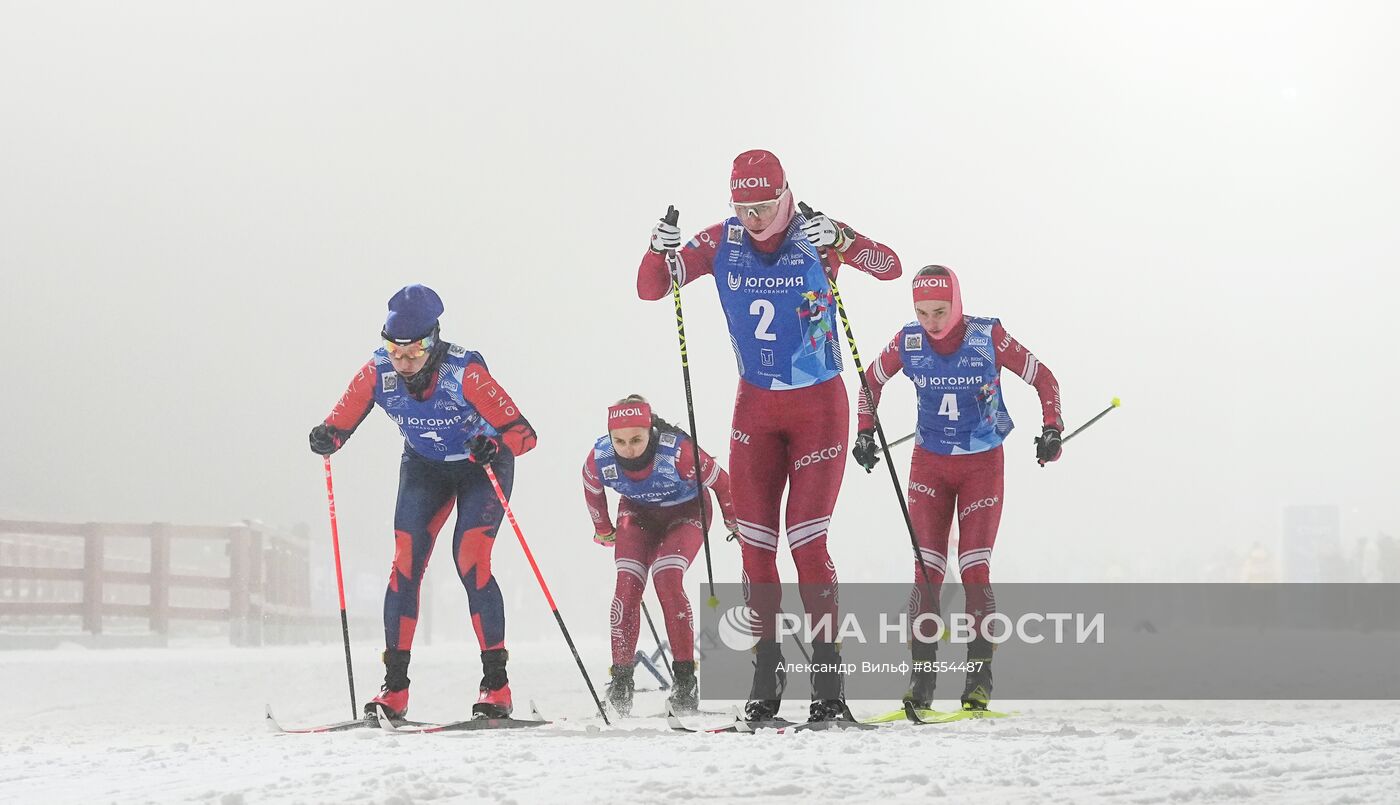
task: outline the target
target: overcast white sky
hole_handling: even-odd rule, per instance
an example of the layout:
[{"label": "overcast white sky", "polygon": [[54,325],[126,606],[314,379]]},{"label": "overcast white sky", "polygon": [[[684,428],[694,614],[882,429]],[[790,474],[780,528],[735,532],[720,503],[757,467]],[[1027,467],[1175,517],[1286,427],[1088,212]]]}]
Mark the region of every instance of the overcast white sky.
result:
[{"label": "overcast white sky", "polygon": [[[1007,398],[1020,427],[1009,440],[1006,502],[993,579],[1094,577],[1113,559],[1148,577],[1174,575],[1222,543],[1277,540],[1284,504],[1338,503],[1349,534],[1400,533],[1394,447],[1387,435],[1400,381],[1392,353],[1400,209],[1400,7],[1388,2],[760,3],[711,7],[697,3],[4,2],[0,4],[0,310],[10,352],[0,400],[0,515],[51,519],[306,522],[325,537],[324,487],[305,439],[376,344],[387,297],[406,282],[430,283],[445,298],[444,335],[481,352],[541,434],[540,448],[520,461],[515,508],[562,600],[601,617],[612,584],[611,556],[592,544],[577,471],[612,399],[640,391],[673,421],[685,416],[670,302],[639,302],[633,280],[652,222],[673,202],[688,233],[725,217],[729,162],[738,151],[764,146],[781,156],[797,196],[897,249],[908,272],[933,261],[960,271],[968,313],[996,316],[1059,377],[1071,426],[1122,396],[1124,407],[1070,445],[1058,466],[1034,465],[1035,394],[1009,374]],[[372,576],[371,601],[387,571],[400,437],[378,412],[335,459],[342,533],[352,571]],[[911,552],[887,477],[850,469],[831,531],[831,550],[845,581],[905,579]],[[711,282],[685,291],[701,443],[724,457],[736,372]],[[907,281],[880,284],[852,272],[841,288],[866,360],[912,315]],[[897,379],[882,409],[893,436],[912,429],[913,391]],[[515,546],[497,549],[503,587],[531,585]],[[716,541],[719,580],[738,579],[738,550]]]}]

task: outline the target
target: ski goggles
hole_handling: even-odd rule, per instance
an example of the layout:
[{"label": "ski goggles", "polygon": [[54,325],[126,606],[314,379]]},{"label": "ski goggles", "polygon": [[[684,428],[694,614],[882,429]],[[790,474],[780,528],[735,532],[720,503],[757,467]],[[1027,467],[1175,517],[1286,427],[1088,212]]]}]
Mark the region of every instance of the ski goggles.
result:
[{"label": "ski goggles", "polygon": [[424,356],[434,346],[435,340],[431,335],[405,343],[388,338],[383,332],[385,351],[393,360],[416,360]]},{"label": "ski goggles", "polygon": [[783,188],[775,199],[759,202],[749,203],[729,202],[731,207],[740,218],[751,215],[763,216],[775,210],[783,197],[788,192],[787,188]]}]

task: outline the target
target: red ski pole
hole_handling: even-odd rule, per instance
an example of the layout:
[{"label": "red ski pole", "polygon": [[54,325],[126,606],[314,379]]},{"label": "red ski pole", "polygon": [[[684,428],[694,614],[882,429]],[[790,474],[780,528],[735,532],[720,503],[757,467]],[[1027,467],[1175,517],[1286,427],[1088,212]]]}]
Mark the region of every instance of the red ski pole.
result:
[{"label": "red ski pole", "polygon": [[481,465],[490,481],[531,567],[548,604],[582,674],[588,689],[606,725],[611,725],[609,720],[563,619],[511,509],[507,498],[490,464],[486,463]]},{"label": "red ski pole", "polygon": [[352,719],[359,717],[356,701],[346,607],[340,549],[338,537],[338,525],[334,497],[330,456],[323,456],[328,502],[328,507],[336,576],[339,599],[340,615],[350,698],[352,709]]}]

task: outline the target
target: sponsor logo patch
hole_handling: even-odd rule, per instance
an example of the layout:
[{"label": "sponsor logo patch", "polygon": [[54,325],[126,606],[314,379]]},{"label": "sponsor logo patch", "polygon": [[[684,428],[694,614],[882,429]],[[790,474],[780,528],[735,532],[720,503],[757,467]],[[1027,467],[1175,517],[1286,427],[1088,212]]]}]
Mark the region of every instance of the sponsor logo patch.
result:
[{"label": "sponsor logo patch", "polygon": [[921,351],[923,348],[923,333],[906,334],[904,338],[904,349],[907,351]]},{"label": "sponsor logo patch", "polygon": [[465,347],[457,344],[449,345],[448,354],[455,357],[461,357],[466,355],[467,351]]},{"label": "sponsor logo patch", "polygon": [[727,226],[726,239],[727,243],[733,245],[742,245],[744,228],[742,225],[732,224]]},{"label": "sponsor logo patch", "polygon": [[677,443],[677,437],[675,433],[665,432],[660,435],[658,440],[661,445],[667,447],[674,447]]},{"label": "sponsor logo patch", "polygon": [[602,475],[604,479],[611,480],[617,480],[618,476],[618,473],[616,465],[607,465],[602,468]]},{"label": "sponsor logo patch", "polygon": [[395,372],[381,374],[381,388],[384,393],[389,393],[397,391],[399,383],[399,375]]}]

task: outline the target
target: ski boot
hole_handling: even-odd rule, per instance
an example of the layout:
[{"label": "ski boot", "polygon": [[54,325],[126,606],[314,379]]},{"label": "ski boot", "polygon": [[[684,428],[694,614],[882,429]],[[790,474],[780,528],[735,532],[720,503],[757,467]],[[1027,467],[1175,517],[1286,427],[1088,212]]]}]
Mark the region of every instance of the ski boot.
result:
[{"label": "ski boot", "polygon": [[693,714],[699,709],[698,686],[696,675],[696,665],[694,660],[688,661],[673,661],[671,667],[673,679],[672,691],[668,699],[668,705],[672,712],[678,714]]},{"label": "ski boot", "polygon": [[812,699],[809,711],[809,722],[845,720],[854,720],[845,704],[842,675],[839,667],[841,663],[838,646],[834,642],[812,641],[812,661],[814,668],[811,674]]},{"label": "ski boot", "polygon": [[634,675],[635,665],[613,665],[610,669],[611,679],[607,688],[607,695],[608,701],[621,718],[630,716],[635,688]]},{"label": "ski boot", "polygon": [[[937,643],[926,643],[916,639],[913,643],[911,653],[914,668],[911,673],[909,688],[902,698],[903,702],[912,704],[916,710],[930,710],[936,683],[936,672],[932,666],[936,659]],[[927,669],[919,666],[927,664]]]},{"label": "ski boot", "polygon": [[967,672],[965,686],[961,698],[962,709],[966,711],[987,709],[992,694],[992,673],[991,669],[992,653],[992,644],[984,638],[978,636],[968,645],[968,660],[970,664],[980,663],[980,667],[970,668]]},{"label": "ski boot", "polygon": [[379,695],[364,705],[363,711],[366,719],[373,721],[376,717],[376,711],[381,708],[387,717],[394,720],[405,719],[409,700],[409,680],[407,673],[411,652],[408,650],[386,649],[382,656],[386,668],[385,679]]},{"label": "ski boot", "polygon": [[753,722],[771,721],[777,717],[781,704],[781,700],[786,681],[786,673],[783,667],[783,659],[779,645],[776,640],[760,640],[756,646],[755,671],[749,700],[744,707],[744,717],[746,721]]},{"label": "ski boot", "polygon": [[513,710],[512,699],[506,669],[508,653],[504,648],[481,652],[483,675],[479,688],[478,698],[472,709],[472,719],[500,719],[509,718]]}]

